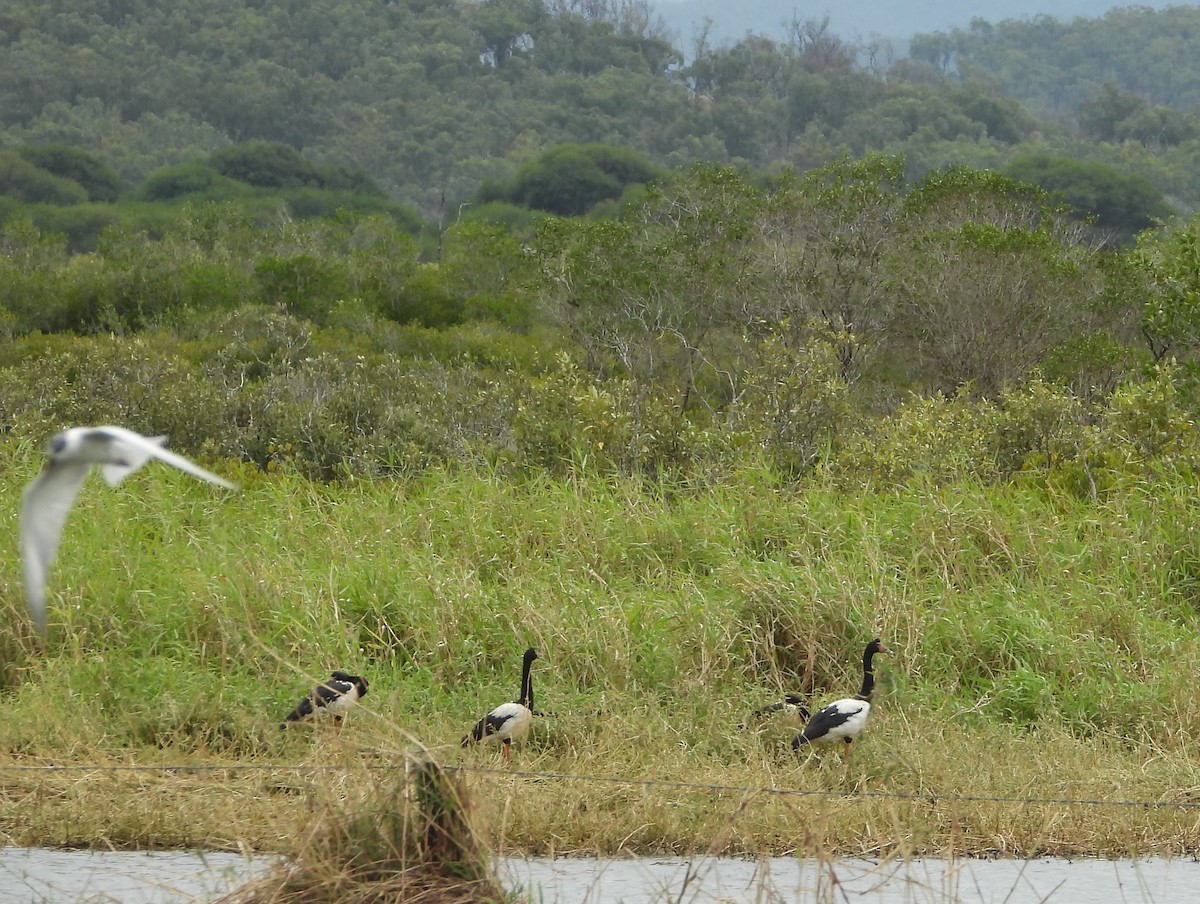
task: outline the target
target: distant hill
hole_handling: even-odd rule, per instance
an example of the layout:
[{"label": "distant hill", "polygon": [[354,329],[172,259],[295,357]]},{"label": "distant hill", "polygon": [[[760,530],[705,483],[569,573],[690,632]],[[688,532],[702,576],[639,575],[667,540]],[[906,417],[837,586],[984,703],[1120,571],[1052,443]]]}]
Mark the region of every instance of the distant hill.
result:
[{"label": "distant hill", "polygon": [[828,16],[831,31],[847,40],[883,37],[897,42],[901,49],[914,34],[968,27],[972,19],[979,18],[994,23],[1004,19],[1030,18],[1044,14],[1062,20],[1100,17],[1113,8],[1136,7],[1160,9],[1181,4],[1152,0],[1136,4],[1115,4],[1102,0],[1011,0],[1001,5],[974,0],[970,3],[951,0],[911,0],[901,3],[890,0],[843,0],[839,3],[800,4],[790,0],[745,0],[736,4],[721,0],[686,0],[679,2],[662,1],[655,4],[655,10],[674,34],[676,44],[686,53],[691,54],[694,37],[706,19],[712,19],[709,42],[716,46],[741,40],[748,32],[779,38],[786,34],[785,22],[795,18],[803,21]]},{"label": "distant hill", "polygon": [[[1200,33],[1200,6],[1117,7],[1098,17],[1002,19],[985,27],[911,32],[894,56],[885,48],[864,67],[853,34],[787,34],[781,1],[748,0],[743,14],[772,15],[781,38],[709,47],[686,67],[661,33],[655,7],[612,1],[613,21],[594,16],[595,0],[441,3],[417,0],[331,5],[321,0],[256,0],[250,17],[244,0],[88,0],[40,0],[20,5],[20,16],[0,16],[0,153],[0,222],[15,205],[36,206],[53,231],[79,235],[100,219],[86,204],[105,203],[75,179],[75,162],[61,149],[85,151],[133,194],[117,201],[142,204],[243,193],[239,179],[257,191],[261,183],[200,165],[227,147],[266,143],[250,160],[272,159],[284,147],[301,161],[274,160],[264,174],[293,173],[281,185],[302,195],[293,202],[310,208],[336,190],[407,205],[438,225],[450,222],[483,185],[508,185],[525,165],[563,144],[634,150],[656,166],[674,170],[699,162],[807,170],[847,156],[904,154],[909,178],[949,165],[1002,170],[1010,160],[1044,151],[1106,165],[1147,178],[1182,211],[1200,210],[1200,181],[1194,161],[1200,139],[1200,65],[1191,36]],[[584,155],[570,154],[554,163],[610,201],[624,184]],[[931,28],[953,19],[921,18],[919,6],[876,19],[859,0],[855,34],[879,27]],[[526,192],[492,195],[491,203],[525,203]],[[45,145],[56,146],[47,163],[27,156]],[[62,225],[68,207],[79,230]]]}]

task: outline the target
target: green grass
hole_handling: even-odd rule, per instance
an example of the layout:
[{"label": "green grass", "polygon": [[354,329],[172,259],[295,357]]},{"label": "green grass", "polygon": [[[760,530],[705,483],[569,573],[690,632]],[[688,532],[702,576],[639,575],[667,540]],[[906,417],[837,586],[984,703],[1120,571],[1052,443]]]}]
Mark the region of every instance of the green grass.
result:
[{"label": "green grass", "polygon": [[[599,479],[505,481],[486,473],[439,473],[408,482],[326,485],[209,462],[243,486],[230,495],[153,463],[115,489],[89,479],[70,518],[50,581],[52,633],[43,647],[26,620],[15,534],[21,488],[38,466],[33,448],[0,448],[0,490],[12,501],[10,541],[0,549],[0,588],[7,611],[0,646],[5,717],[0,723],[0,842],[161,846],[192,844],[285,850],[311,817],[312,793],[334,779],[285,767],[310,763],[346,764],[336,782],[364,783],[362,766],[396,766],[414,737],[463,773],[485,838],[499,850],[777,853],[789,850],[1002,853],[1184,853],[1200,849],[1196,809],[955,800],[959,797],[1184,803],[1200,801],[1200,704],[1193,683],[1200,664],[1200,533],[1195,486],[1183,482],[1129,483],[1097,503],[1022,485],[985,489],[967,484],[887,495],[780,489],[765,479],[695,489]],[[835,754],[795,757],[784,726],[737,731],[744,714],[783,690],[811,692],[818,703],[857,690],[862,644],[878,634],[896,653],[880,661],[880,701],[870,730],[845,770]],[[543,718],[506,773],[494,749],[459,750],[457,740],[482,712],[517,695],[521,650],[539,648],[534,681]],[[277,722],[313,681],[339,666],[369,677],[372,691],[341,733],[278,730]],[[203,765],[208,772],[122,771],[125,766]],[[10,768],[48,764],[118,768],[40,773]],[[834,792],[800,797],[739,790],[769,788]],[[207,767],[260,766],[227,774]]]}]

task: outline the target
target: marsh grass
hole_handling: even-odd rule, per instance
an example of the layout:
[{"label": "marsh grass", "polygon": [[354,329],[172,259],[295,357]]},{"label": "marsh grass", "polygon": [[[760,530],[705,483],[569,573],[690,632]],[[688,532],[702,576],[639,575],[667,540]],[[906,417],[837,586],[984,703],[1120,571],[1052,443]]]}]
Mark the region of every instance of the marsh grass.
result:
[{"label": "marsh grass", "polygon": [[[672,489],[598,478],[507,481],[485,472],[430,474],[414,481],[323,484],[207,462],[242,483],[241,494],[225,494],[164,468],[146,468],[116,489],[89,480],[71,517],[51,579],[51,637],[42,645],[25,620],[15,539],[0,549],[2,721],[0,725],[0,833],[8,843],[140,847],[192,845],[286,851],[313,823],[324,800],[364,800],[378,766],[396,769],[414,736],[448,767],[459,767],[485,843],[501,852],[853,853],[1178,854],[1200,851],[1200,772],[1194,752],[1200,717],[1194,679],[1200,664],[1200,534],[1196,488],[1177,479],[1113,488],[1093,502],[1034,486],[914,488],[904,495],[781,490],[768,480]],[[857,690],[862,643],[881,634],[896,654],[880,662],[879,708],[848,769],[833,752],[795,757],[785,726],[736,729],[748,711],[786,690],[811,693],[816,703]],[[540,649],[533,678],[543,716],[507,771],[493,749],[458,750],[456,740],[486,710],[517,695],[521,649]],[[369,677],[372,690],[338,737],[319,727],[279,732],[278,721],[310,686],[339,666]],[[13,501],[38,464],[31,448],[0,448],[0,489]],[[42,765],[80,767],[68,772],[20,771]],[[329,775],[293,769],[297,764],[337,768]]]},{"label": "marsh grass", "polygon": [[310,826],[297,840],[288,859],[268,875],[223,900],[225,904],[370,904],[399,901],[444,904],[455,902],[500,902],[505,895],[491,871],[485,851],[472,832],[462,785],[422,751],[407,753],[403,773],[368,777],[353,795],[325,794]]}]

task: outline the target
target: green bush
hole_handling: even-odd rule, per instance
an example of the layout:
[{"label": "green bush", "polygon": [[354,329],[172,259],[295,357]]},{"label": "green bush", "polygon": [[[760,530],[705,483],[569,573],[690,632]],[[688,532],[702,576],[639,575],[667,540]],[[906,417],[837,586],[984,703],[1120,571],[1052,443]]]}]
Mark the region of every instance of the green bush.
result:
[{"label": "green bush", "polygon": [[740,442],[764,453],[771,466],[780,473],[795,478],[807,472],[830,449],[849,415],[849,388],[839,375],[837,363],[830,348],[820,343],[809,349],[791,350],[778,340],[768,339],[759,346],[757,363],[746,371],[741,392],[728,410],[726,422],[730,430],[744,435]]},{"label": "green bush", "polygon": [[1078,460],[1088,443],[1085,413],[1078,399],[1065,388],[1034,378],[1021,384],[1007,387],[1002,394],[995,421],[997,466],[1002,475],[1011,475],[1025,469],[1033,469],[1048,474],[1061,464]]},{"label": "green bush", "polygon": [[863,483],[896,486],[915,480],[941,484],[953,480],[976,479],[986,483],[994,482],[1000,474],[995,445],[995,407],[985,400],[973,400],[968,391],[955,396],[914,397],[906,401],[890,416],[863,425],[863,429],[846,438],[830,461],[827,472],[838,484],[855,485]]},{"label": "green bush", "polygon": [[264,303],[276,305],[292,314],[322,323],[337,300],[348,294],[348,281],[344,266],[340,262],[308,253],[301,253],[288,257],[265,257],[258,260],[254,269],[255,288],[259,299]]},{"label": "green bush", "polygon": [[208,162],[221,175],[253,186],[277,189],[321,185],[321,178],[316,167],[295,150],[282,144],[260,141],[228,146],[213,153]]},{"label": "green bush", "polygon": [[94,157],[81,149],[60,145],[20,146],[16,152],[36,166],[57,176],[75,183],[85,190],[87,200],[94,202],[115,202],[122,192],[123,186],[117,174]]},{"label": "green bush", "polygon": [[223,415],[226,397],[223,385],[206,378],[200,370],[164,348],[155,337],[120,338],[116,337],[84,338],[54,336],[27,339],[19,365],[0,368],[0,411],[23,432],[40,436],[67,425],[116,423],[149,435],[167,434],[173,448],[194,453],[227,449],[231,443],[231,426]]},{"label": "green bush", "polygon": [[84,203],[89,199],[85,188],[72,180],[56,175],[27,160],[17,149],[0,149],[0,195],[5,195],[29,204],[71,205]]},{"label": "green bush", "polygon": [[628,149],[598,144],[583,145],[568,143],[547,150],[534,160],[522,165],[509,183],[487,182],[478,190],[476,200],[483,205],[507,202],[563,216],[580,216],[600,202],[619,198],[630,185],[644,184],[662,176],[664,172],[639,153]]},{"label": "green bush", "polygon": [[198,162],[189,162],[156,170],[147,177],[138,190],[138,196],[145,201],[170,201],[190,195],[202,195],[209,199],[216,197],[230,197],[246,191],[243,186],[239,186],[235,180],[221,174],[208,163]]},{"label": "green bush", "polygon": [[512,428],[516,461],[560,476],[574,469],[597,473],[657,475],[686,472],[694,466],[702,445],[699,435],[668,402],[628,380],[598,381],[563,354],[546,374],[534,378],[517,399]]},{"label": "green bush", "polygon": [[441,268],[435,264],[425,264],[417,267],[397,292],[389,298],[381,299],[381,313],[389,319],[402,324],[413,324],[428,327],[439,328],[461,323],[464,317],[465,303],[450,287]]}]

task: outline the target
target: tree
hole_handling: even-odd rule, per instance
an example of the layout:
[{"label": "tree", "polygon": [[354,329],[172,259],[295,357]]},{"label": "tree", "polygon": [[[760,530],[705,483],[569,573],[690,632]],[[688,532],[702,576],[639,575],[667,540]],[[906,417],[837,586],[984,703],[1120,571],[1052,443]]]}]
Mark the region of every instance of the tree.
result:
[{"label": "tree", "polygon": [[580,216],[601,201],[618,198],[632,185],[647,183],[664,173],[640,154],[630,150],[603,145],[564,144],[548,150],[534,160],[521,166],[508,184],[493,183],[485,186],[475,197],[480,204],[498,200],[516,203],[562,216]]},{"label": "tree", "polygon": [[18,153],[36,166],[57,176],[74,182],[84,188],[90,201],[111,202],[116,200],[123,188],[117,175],[94,156],[80,149],[59,145],[42,145],[16,148]]},{"label": "tree", "polygon": [[804,349],[817,340],[831,344],[837,359],[841,378],[848,382],[858,379],[887,335],[894,314],[887,261],[899,237],[904,185],[904,159],[874,155],[862,161],[831,164],[806,174],[800,182],[786,181],[776,188],[764,229],[764,254],[771,288],[763,295],[764,306],[756,319],[765,324],[776,324],[789,348]]},{"label": "tree", "polygon": [[87,192],[82,186],[72,180],[55,175],[31,162],[17,150],[0,149],[0,195],[5,195],[27,203],[68,205],[82,203],[87,200]]},{"label": "tree", "polygon": [[1119,89],[1110,82],[1104,84],[1096,95],[1081,102],[1078,115],[1080,129],[1083,135],[1096,140],[1113,142],[1120,138],[1122,123],[1142,111],[1148,104],[1144,99]]},{"label": "tree", "polygon": [[1035,154],[1013,160],[1006,168],[1007,175],[1016,180],[1035,184],[1067,202],[1080,218],[1094,216],[1097,227],[1107,231],[1119,242],[1127,242],[1137,233],[1170,216],[1173,212],[1162,192],[1141,176],[1121,172],[1107,165],[1048,154]]},{"label": "tree", "polygon": [[204,195],[212,197],[215,190],[223,188],[236,191],[240,187],[236,181],[219,173],[214,167],[207,163],[198,161],[163,168],[152,173],[138,189],[138,195],[145,201],[169,201],[189,195]]},{"label": "tree", "polygon": [[481,54],[496,68],[503,68],[516,51],[532,49],[536,45],[535,36],[547,15],[541,0],[484,0],[469,7],[468,23],[481,42]]},{"label": "tree", "polygon": [[764,196],[733,169],[698,165],[679,179],[651,189],[645,202],[620,221],[546,221],[539,231],[536,249],[543,262],[542,292],[551,309],[587,353],[590,365],[600,375],[630,375],[641,393],[672,398],[679,413],[721,405],[735,395],[746,338],[744,327],[758,281],[754,265],[759,242],[757,224]]},{"label": "tree", "polygon": [[1188,352],[1200,346],[1200,215],[1185,222],[1142,234],[1138,240],[1133,258],[1148,277],[1149,296],[1144,305],[1144,329],[1155,359],[1163,359],[1173,352]]},{"label": "tree", "polygon": [[235,145],[219,150],[210,156],[209,163],[219,174],[254,186],[270,188],[291,188],[320,185],[322,180],[315,166],[292,148],[277,143],[265,142],[250,142],[245,144]]},{"label": "tree", "polygon": [[905,242],[895,248],[890,286],[897,308],[894,326],[897,352],[926,390],[953,395],[965,390],[993,399],[1007,384],[1022,378],[1063,342],[1111,328],[1110,315],[1099,302],[1105,290],[1104,256],[1045,194],[992,173],[958,170],[935,173],[920,183],[905,200]]}]

